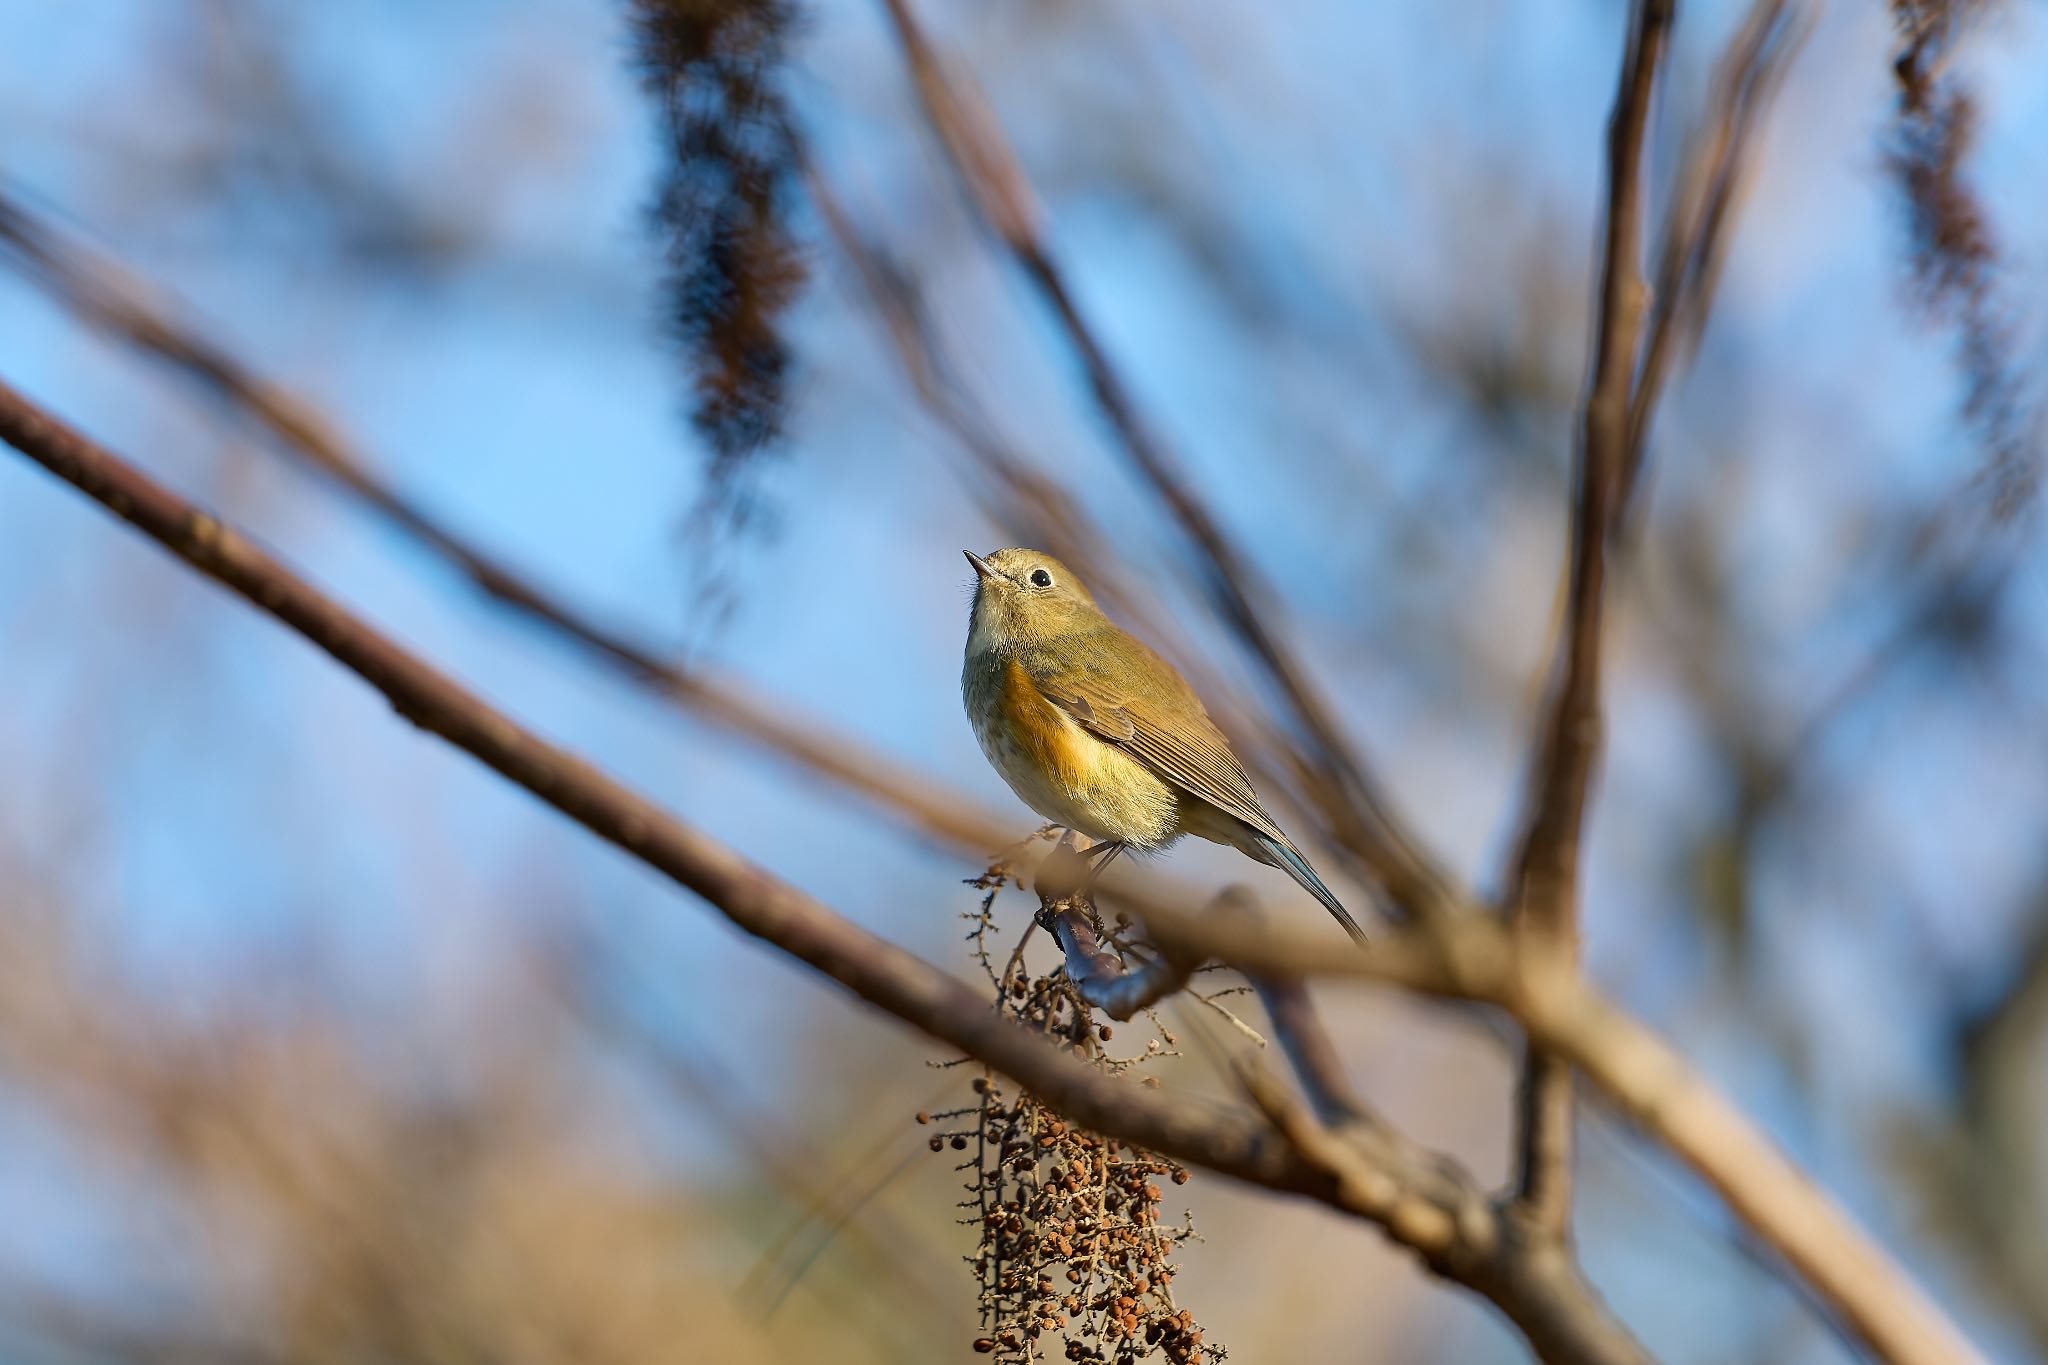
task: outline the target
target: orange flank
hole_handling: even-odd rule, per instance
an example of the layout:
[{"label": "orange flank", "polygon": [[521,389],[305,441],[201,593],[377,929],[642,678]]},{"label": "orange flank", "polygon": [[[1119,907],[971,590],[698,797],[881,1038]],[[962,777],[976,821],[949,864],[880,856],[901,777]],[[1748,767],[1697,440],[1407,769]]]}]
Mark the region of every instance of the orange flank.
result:
[{"label": "orange flank", "polygon": [[1008,660],[998,703],[1012,742],[1024,749],[1054,787],[1069,793],[1084,790],[1099,764],[1099,744],[1086,735],[1044,695],[1019,659]]}]

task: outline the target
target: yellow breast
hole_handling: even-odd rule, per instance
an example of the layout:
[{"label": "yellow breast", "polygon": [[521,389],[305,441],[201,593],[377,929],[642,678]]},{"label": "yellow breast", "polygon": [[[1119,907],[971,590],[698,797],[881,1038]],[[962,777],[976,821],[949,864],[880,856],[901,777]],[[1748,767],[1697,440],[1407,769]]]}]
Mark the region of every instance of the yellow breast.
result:
[{"label": "yellow breast", "polygon": [[1002,724],[1010,730],[1010,739],[1054,786],[1077,791],[1091,785],[1101,765],[1104,745],[1082,730],[1039,691],[1020,662],[1013,659],[1006,665],[997,697]]}]

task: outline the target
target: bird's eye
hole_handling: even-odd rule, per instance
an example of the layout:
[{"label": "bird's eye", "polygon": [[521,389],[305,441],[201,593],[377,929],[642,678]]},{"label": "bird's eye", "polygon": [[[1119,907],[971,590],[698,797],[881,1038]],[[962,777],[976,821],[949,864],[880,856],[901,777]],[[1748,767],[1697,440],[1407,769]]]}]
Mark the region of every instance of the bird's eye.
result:
[{"label": "bird's eye", "polygon": [[1031,584],[1040,588],[1049,588],[1053,582],[1052,576],[1044,568],[1033,570],[1029,577]]}]

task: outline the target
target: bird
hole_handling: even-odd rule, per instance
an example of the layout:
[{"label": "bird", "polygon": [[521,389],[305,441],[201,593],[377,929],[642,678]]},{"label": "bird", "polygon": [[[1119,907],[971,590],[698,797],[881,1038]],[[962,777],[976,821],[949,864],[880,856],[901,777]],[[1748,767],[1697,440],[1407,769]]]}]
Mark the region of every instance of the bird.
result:
[{"label": "bird", "polygon": [[964,551],[976,575],[962,675],[963,705],[982,751],[1019,799],[1045,819],[1097,842],[1083,856],[1097,859],[1090,880],[1126,849],[1157,853],[1188,833],[1235,848],[1257,862],[1282,869],[1329,911],[1356,941],[1365,942],[1363,930],[1261,804],[1243,767],[1191,686],[1168,661],[1109,619],[1077,577],[1059,560],[1036,550],[1008,547],[983,556]]}]

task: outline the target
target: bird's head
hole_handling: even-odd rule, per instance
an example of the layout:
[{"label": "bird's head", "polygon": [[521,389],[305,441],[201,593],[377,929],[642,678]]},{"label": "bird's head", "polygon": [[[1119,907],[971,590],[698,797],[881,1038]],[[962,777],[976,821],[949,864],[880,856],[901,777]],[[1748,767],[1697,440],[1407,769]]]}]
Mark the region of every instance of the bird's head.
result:
[{"label": "bird's head", "polygon": [[1100,620],[1102,614],[1088,591],[1061,562],[1042,552],[1021,548],[1000,549],[985,557],[964,551],[976,574],[968,647],[970,655],[991,649],[1005,650],[1050,639]]}]

